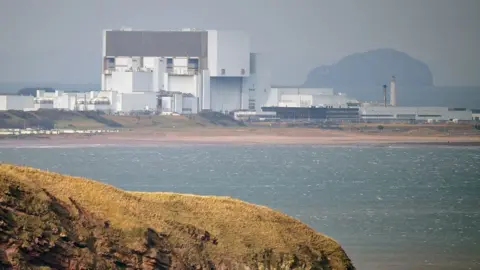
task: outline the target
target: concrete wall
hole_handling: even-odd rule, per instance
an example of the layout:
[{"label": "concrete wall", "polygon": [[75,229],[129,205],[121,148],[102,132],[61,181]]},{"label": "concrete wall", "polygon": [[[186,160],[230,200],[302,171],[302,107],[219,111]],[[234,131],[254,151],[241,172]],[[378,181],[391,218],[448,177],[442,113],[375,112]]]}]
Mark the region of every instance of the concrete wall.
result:
[{"label": "concrete wall", "polygon": [[211,110],[216,111],[231,111],[240,109],[241,103],[241,97],[242,83],[243,81],[241,77],[211,77],[210,80],[211,102]]},{"label": "concrete wall", "polygon": [[36,110],[41,109],[54,109],[54,104],[52,103],[44,103],[42,104],[36,103],[35,102],[34,107]]},{"label": "concrete wall", "polygon": [[117,111],[128,112],[132,111],[143,110],[147,107],[151,110],[155,110],[157,104],[156,93],[152,92],[146,92],[144,93],[119,93],[117,103]]},{"label": "concrete wall", "polygon": [[282,95],[281,98],[280,104],[288,104],[288,107],[292,107],[292,105],[296,105],[293,107],[309,107],[313,106],[313,96],[311,95]]},{"label": "concrete wall", "polygon": [[102,76],[102,80],[103,84],[102,85],[102,89],[100,90],[108,91],[112,91],[113,89],[112,81],[113,79],[111,74],[109,75]]},{"label": "concrete wall", "polygon": [[270,89],[267,93],[267,99],[265,103],[266,108],[267,107],[271,107],[278,106],[279,104],[280,98],[278,88],[270,88]]},{"label": "concrete wall", "polygon": [[4,95],[0,96],[0,110],[19,110],[30,109],[34,108],[34,97],[32,96],[27,96],[7,95]]},{"label": "concrete wall", "polygon": [[74,108],[71,108],[70,100],[70,96],[68,95],[61,95],[54,99],[54,108],[58,109],[62,109],[69,110]]},{"label": "concrete wall", "polygon": [[211,108],[211,79],[210,74],[208,70],[203,70],[202,73],[202,77],[201,82],[202,80],[201,96],[201,100],[200,102],[201,110],[210,110]]},{"label": "concrete wall", "polygon": [[183,98],[182,94],[174,94],[173,97],[174,101],[173,102],[173,109],[172,111],[179,114],[182,114],[183,110]]},{"label": "concrete wall", "polygon": [[375,119],[385,120],[389,119],[410,120],[429,120],[429,119],[441,121],[447,121],[453,119],[457,119],[463,121],[470,121],[472,118],[472,114],[471,110],[460,111],[456,111],[450,110],[446,107],[392,107],[370,106],[360,107],[360,115],[362,118],[367,120],[370,119],[374,120]]},{"label": "concrete wall", "polygon": [[[215,76],[238,77],[246,77],[250,75],[250,43],[248,35],[242,32],[236,31],[220,31],[212,30],[208,32],[208,40],[209,52],[208,67],[210,71],[210,76],[215,77]],[[223,75],[222,70],[226,72]]]},{"label": "concrete wall", "polygon": [[135,72],[117,71],[113,71],[112,74],[112,87],[111,87],[113,91],[117,91],[121,93],[144,92],[149,92],[153,91],[153,72]]},{"label": "concrete wall", "polygon": [[111,110],[111,106],[106,104],[87,104],[86,109],[92,111],[109,111]]},{"label": "concrete wall", "polygon": [[117,70],[124,71],[132,67],[132,57],[129,57],[122,56],[118,57],[115,57],[115,69]]},{"label": "concrete wall", "polygon": [[196,81],[194,76],[186,76],[178,75],[180,76],[173,75],[169,75],[169,77],[168,84],[169,82],[168,88],[170,92],[178,92],[187,93],[191,94],[198,97],[198,93]]},{"label": "concrete wall", "polygon": [[132,87],[133,83],[132,81],[133,75],[132,77],[132,72],[118,71],[113,71],[112,74],[111,85],[108,90],[112,89],[110,90],[116,91],[120,93],[130,93],[133,91]]},{"label": "concrete wall", "polygon": [[172,112],[173,110],[173,97],[161,97],[161,101],[162,111],[165,112]]},{"label": "concrete wall", "polygon": [[167,89],[166,88],[165,83],[165,75],[166,75],[168,76],[169,75],[165,73],[166,71],[166,60],[163,58],[153,58],[153,91],[156,92]]},{"label": "concrete wall", "polygon": [[0,111],[4,111],[7,110],[7,96],[5,95],[0,95]]},{"label": "concrete wall", "polygon": [[185,114],[194,114],[198,113],[198,109],[197,104],[198,102],[197,97],[183,97],[182,106],[182,113]]},{"label": "concrete wall", "polygon": [[210,73],[210,76],[218,76],[218,31],[214,30],[209,30],[208,33],[208,69]]},{"label": "concrete wall", "polygon": [[132,78],[132,90],[135,92],[152,92],[153,90],[153,72],[131,72]]},{"label": "concrete wall", "polygon": [[[268,54],[251,53],[250,56],[250,76],[244,80],[243,84],[242,93],[242,109],[252,109],[252,104],[255,103],[254,110],[261,113],[261,107],[265,106],[269,102],[269,98],[271,90],[271,60]],[[278,101],[275,103],[278,104]]]}]

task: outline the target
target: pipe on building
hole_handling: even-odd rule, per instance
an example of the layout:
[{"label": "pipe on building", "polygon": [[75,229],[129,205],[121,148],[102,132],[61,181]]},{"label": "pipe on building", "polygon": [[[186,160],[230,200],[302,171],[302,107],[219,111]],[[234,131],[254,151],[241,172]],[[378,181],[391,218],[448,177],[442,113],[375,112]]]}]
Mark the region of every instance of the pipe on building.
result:
[{"label": "pipe on building", "polygon": [[395,76],[392,76],[392,79],[390,83],[390,105],[392,106],[396,106],[396,87]]}]

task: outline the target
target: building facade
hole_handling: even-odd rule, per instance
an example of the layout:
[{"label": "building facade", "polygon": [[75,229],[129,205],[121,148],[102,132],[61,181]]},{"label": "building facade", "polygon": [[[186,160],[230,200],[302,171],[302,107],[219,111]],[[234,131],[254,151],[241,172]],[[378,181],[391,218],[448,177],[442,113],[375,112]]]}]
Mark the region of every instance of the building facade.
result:
[{"label": "building facade", "polygon": [[[270,89],[270,70],[267,57],[251,52],[249,38],[245,33],[234,31],[227,31],[184,29],[177,31],[135,31],[127,29],[121,30],[105,30],[103,38],[103,65],[101,79],[102,83],[101,90],[123,93],[150,93],[167,92],[187,94],[191,96],[186,103],[196,102],[191,97],[195,98],[197,105],[188,106],[197,110],[209,110],[226,112],[243,109],[247,109],[260,111],[267,93]],[[169,103],[162,100],[161,104],[171,107]],[[130,98],[141,98],[140,94]]]},{"label": "building facade", "polygon": [[405,122],[414,121],[422,121],[429,122],[442,121],[440,122],[449,121],[472,121],[472,111],[468,109],[462,108],[434,107],[421,107],[377,106],[362,106],[359,113],[362,120],[367,121],[401,121]]},{"label": "building facade", "polygon": [[9,95],[0,95],[0,111],[11,110],[29,110],[34,109],[34,100],[33,96],[29,96]]}]

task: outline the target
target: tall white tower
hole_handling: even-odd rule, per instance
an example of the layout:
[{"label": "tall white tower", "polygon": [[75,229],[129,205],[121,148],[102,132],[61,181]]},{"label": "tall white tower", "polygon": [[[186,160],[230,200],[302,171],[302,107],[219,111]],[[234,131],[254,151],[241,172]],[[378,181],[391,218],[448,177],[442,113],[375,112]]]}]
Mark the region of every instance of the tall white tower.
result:
[{"label": "tall white tower", "polygon": [[392,106],[396,106],[396,89],[395,80],[395,76],[392,76],[392,79],[390,83],[390,105]]}]

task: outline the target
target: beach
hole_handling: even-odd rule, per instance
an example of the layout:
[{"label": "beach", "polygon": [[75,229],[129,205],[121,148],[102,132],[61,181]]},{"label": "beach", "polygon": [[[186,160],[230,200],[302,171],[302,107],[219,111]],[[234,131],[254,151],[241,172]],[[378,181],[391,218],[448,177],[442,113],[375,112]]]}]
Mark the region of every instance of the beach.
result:
[{"label": "beach", "polygon": [[480,135],[447,135],[442,133],[432,134],[424,134],[412,132],[397,133],[393,132],[384,132],[368,133],[341,131],[298,128],[277,128],[273,129],[263,128],[237,128],[235,129],[196,129],[174,130],[146,130],[126,131],[110,134],[86,135],[79,134],[65,135],[56,135],[39,137],[7,138],[0,140],[0,147],[30,146],[41,145],[51,146],[74,145],[147,145],[182,144],[238,144],[285,145],[401,145],[410,144],[460,146],[480,146]]}]

